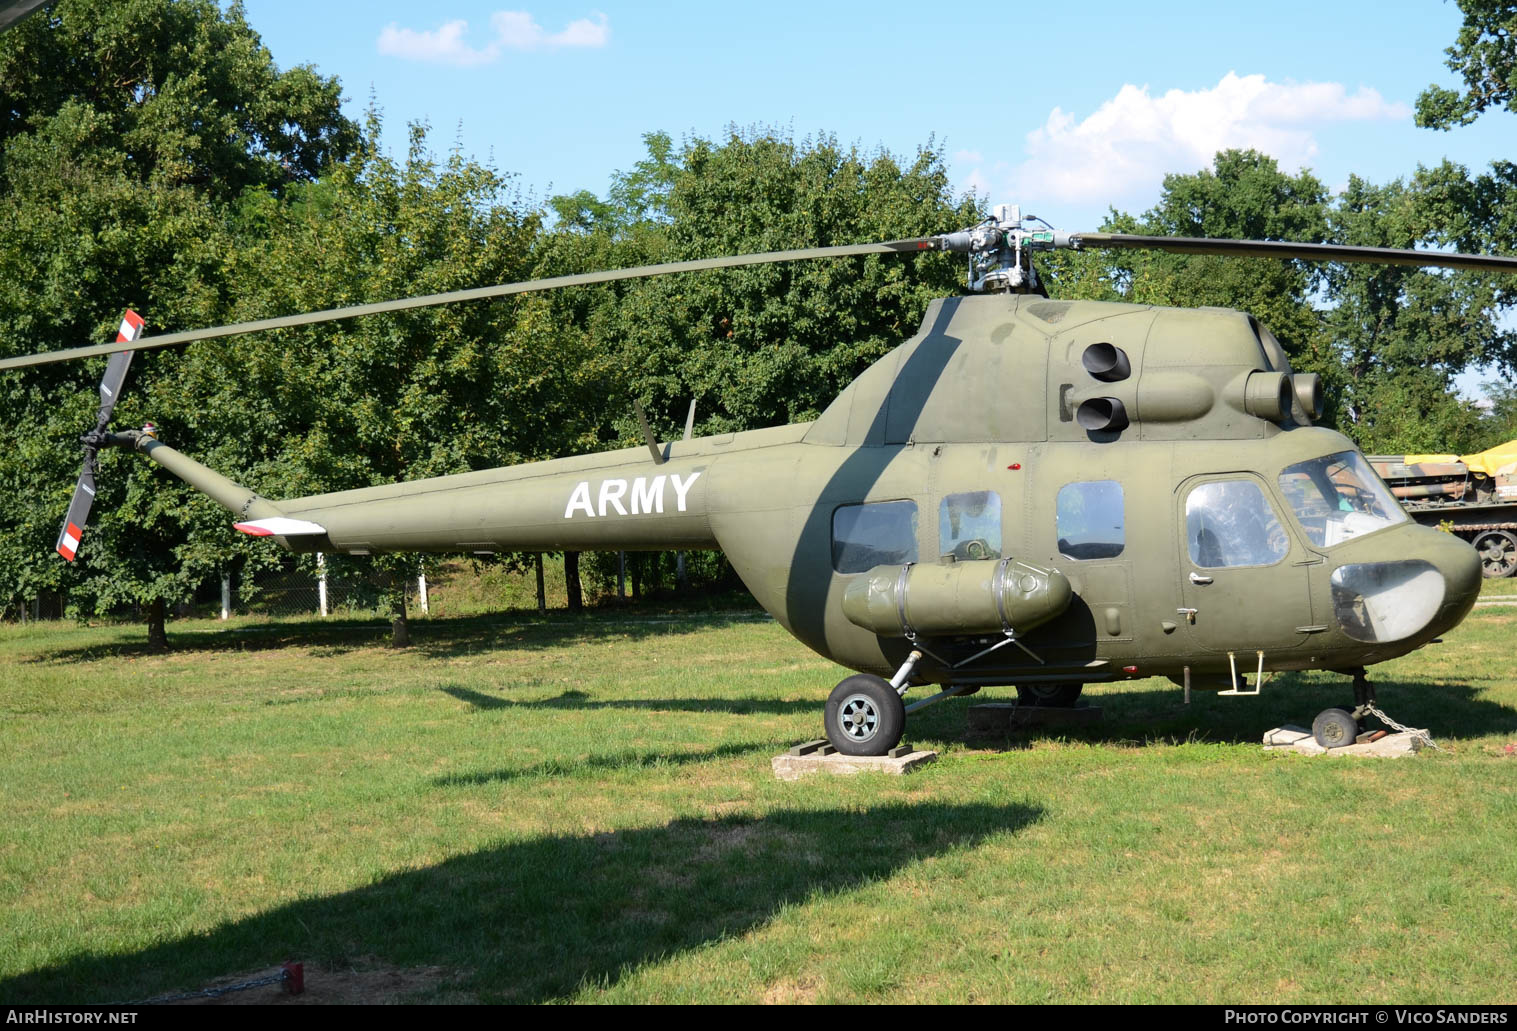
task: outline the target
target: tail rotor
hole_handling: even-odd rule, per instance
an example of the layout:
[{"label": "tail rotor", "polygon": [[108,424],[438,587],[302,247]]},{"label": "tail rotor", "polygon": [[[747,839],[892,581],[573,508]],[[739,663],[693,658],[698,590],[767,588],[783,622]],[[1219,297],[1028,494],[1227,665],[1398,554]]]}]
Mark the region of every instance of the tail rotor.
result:
[{"label": "tail rotor", "polygon": [[[97,453],[107,443],[107,431],[114,408],[119,398],[134,351],[128,350],[112,354],[99,387],[100,401],[96,428],[80,437],[84,453],[79,477],[56,546],[58,553],[71,563],[75,558],[95,495],[98,469]],[[131,309],[124,312],[116,342],[132,342],[141,335],[145,320]]]}]

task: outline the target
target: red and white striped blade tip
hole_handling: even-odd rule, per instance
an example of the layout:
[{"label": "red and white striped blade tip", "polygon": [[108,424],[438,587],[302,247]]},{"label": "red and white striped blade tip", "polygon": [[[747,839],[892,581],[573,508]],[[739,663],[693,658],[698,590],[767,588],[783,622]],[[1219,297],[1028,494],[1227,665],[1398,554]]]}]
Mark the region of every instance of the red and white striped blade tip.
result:
[{"label": "red and white striped blade tip", "polygon": [[327,532],[324,527],[312,522],[285,517],[273,517],[245,522],[234,523],[234,528],[241,532],[255,537],[282,536],[323,535]]},{"label": "red and white striped blade tip", "polygon": [[128,309],[124,314],[118,332],[117,342],[132,342],[140,336],[144,323],[143,318],[134,311]]},{"label": "red and white striped blade tip", "polygon": [[73,562],[82,538],[82,531],[76,524],[69,522],[66,527],[57,545],[57,551],[68,561]]}]

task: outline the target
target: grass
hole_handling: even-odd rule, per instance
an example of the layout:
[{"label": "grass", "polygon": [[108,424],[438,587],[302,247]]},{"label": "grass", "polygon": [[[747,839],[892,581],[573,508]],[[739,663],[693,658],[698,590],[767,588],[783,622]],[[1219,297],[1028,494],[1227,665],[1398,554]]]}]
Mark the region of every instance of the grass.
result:
[{"label": "grass", "polygon": [[1517,891],[1517,607],[1482,607],[1444,643],[1372,670],[1384,709],[1403,723],[1429,727],[1447,750],[1393,762],[1264,754],[1259,734],[1348,699],[1347,679],[1320,673],[1283,677],[1255,700],[1201,695],[1187,708],[1167,680],[1092,690],[1107,718],[1091,731],[978,741],[965,733],[965,699],[914,716],[908,739],[941,752],[939,762],[911,776],[774,780],[769,757],[820,731],[820,704],[841,673],[750,609],[694,614],[624,610],[440,617],[417,621],[412,650],[387,649],[383,621],[171,623],[171,654],[145,654],[139,627],[0,626],[4,746],[0,769],[0,1001],[130,1001],[302,959],[312,988],[352,971],[401,971],[406,1001],[747,1002],[1514,1002]]}]

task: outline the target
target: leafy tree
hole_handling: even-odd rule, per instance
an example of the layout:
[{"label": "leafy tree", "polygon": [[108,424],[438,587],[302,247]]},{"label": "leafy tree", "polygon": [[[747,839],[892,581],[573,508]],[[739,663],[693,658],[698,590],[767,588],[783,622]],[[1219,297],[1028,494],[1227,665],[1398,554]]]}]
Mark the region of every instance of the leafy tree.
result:
[{"label": "leafy tree", "polygon": [[[914,332],[929,300],[960,289],[960,271],[953,260],[931,254],[910,259],[877,257],[771,265],[618,284],[565,301],[601,348],[617,356],[613,367],[630,371],[622,392],[640,397],[660,431],[678,431],[691,398],[699,398],[703,432],[722,432],[813,419],[860,370]],[[929,147],[905,165],[886,152],[867,156],[828,137],[798,141],[769,132],[733,132],[720,144],[696,137],[675,153],[665,134],[648,135],[649,157],[615,182],[608,201],[616,209],[609,230],[587,239],[554,240],[545,251],[545,269],[663,261],[914,236],[958,227],[975,220],[970,205],[952,200],[941,154]],[[638,432],[629,408],[606,429],[612,439],[635,440]]]},{"label": "leafy tree", "polygon": [[[569,382],[581,364],[575,335],[558,333],[545,321],[543,301],[464,303],[197,345],[194,404],[232,427],[224,446],[247,449],[233,461],[250,472],[250,485],[271,497],[295,496],[461,472],[539,458],[559,442],[557,425],[579,415],[580,398]],[[541,219],[510,193],[509,181],[498,172],[454,153],[440,163],[428,153],[425,127],[412,127],[409,155],[400,163],[366,144],[315,183],[293,186],[282,199],[263,192],[247,196],[241,221],[247,244],[236,248],[229,272],[241,286],[232,311],[239,320],[336,307],[527,278]],[[378,570],[389,584],[397,645],[406,637],[405,592],[419,570],[417,556],[389,555],[358,564]],[[365,135],[378,139],[377,117]]]},{"label": "leafy tree", "polygon": [[1464,92],[1431,85],[1417,98],[1416,121],[1419,126],[1448,130],[1457,125],[1468,125],[1493,106],[1512,111],[1517,92],[1517,7],[1507,0],[1458,0],[1465,18],[1454,44],[1446,50],[1448,68],[1464,78]]},{"label": "leafy tree", "polygon": [[[1517,337],[1495,319],[1504,277],[1399,266],[1326,265],[1325,292],[1331,303],[1322,316],[1344,374],[1342,403],[1349,431],[1362,446],[1373,451],[1460,450],[1475,434],[1476,416],[1451,390],[1454,377],[1469,367],[1510,360]],[[1350,244],[1394,248],[1431,247],[1458,242],[1464,210],[1445,204],[1441,184],[1464,180],[1461,169],[1445,167],[1441,175],[1424,170],[1409,186],[1399,181],[1376,187],[1353,175],[1330,215],[1335,240]]]},{"label": "leafy tree", "polygon": [[[157,332],[219,322],[232,285],[224,273],[234,234],[231,203],[246,190],[274,195],[313,177],[326,159],[343,154],[357,138],[357,128],[339,113],[339,85],[305,67],[280,71],[235,4],[225,9],[210,0],[62,0],[0,38],[0,219],[9,229],[0,240],[0,318],[8,328],[2,351],[15,354],[109,339],[125,306],[137,308]],[[144,463],[108,453],[93,527],[75,565],[69,568],[51,550],[79,463],[77,436],[91,425],[101,363],[57,366],[6,374],[0,381],[7,416],[28,444],[0,457],[0,485],[9,492],[0,524],[0,591],[6,594],[68,589],[75,606],[99,612],[127,601],[149,607],[153,643],[163,642],[162,602],[179,598],[211,568],[235,559],[239,546],[226,541],[224,519],[213,544],[209,509],[179,484],[165,485]],[[182,407],[177,356],[139,357],[117,421],[134,422],[152,408],[165,423]]]}]

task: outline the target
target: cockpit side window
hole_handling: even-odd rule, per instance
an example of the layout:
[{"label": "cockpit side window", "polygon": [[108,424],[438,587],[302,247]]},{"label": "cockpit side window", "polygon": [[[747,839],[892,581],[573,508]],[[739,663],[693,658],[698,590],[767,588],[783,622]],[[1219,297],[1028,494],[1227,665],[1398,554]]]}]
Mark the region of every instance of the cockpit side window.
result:
[{"label": "cockpit side window", "polygon": [[1272,565],[1285,557],[1290,547],[1287,534],[1258,484],[1251,480],[1237,479],[1203,483],[1192,489],[1186,500],[1186,521],[1188,550],[1191,561],[1200,568],[1222,568]]},{"label": "cockpit side window", "polygon": [[1280,488],[1307,537],[1317,547],[1330,547],[1343,541],[1408,520],[1408,516],[1359,452],[1347,451],[1289,466],[1279,476]]}]

